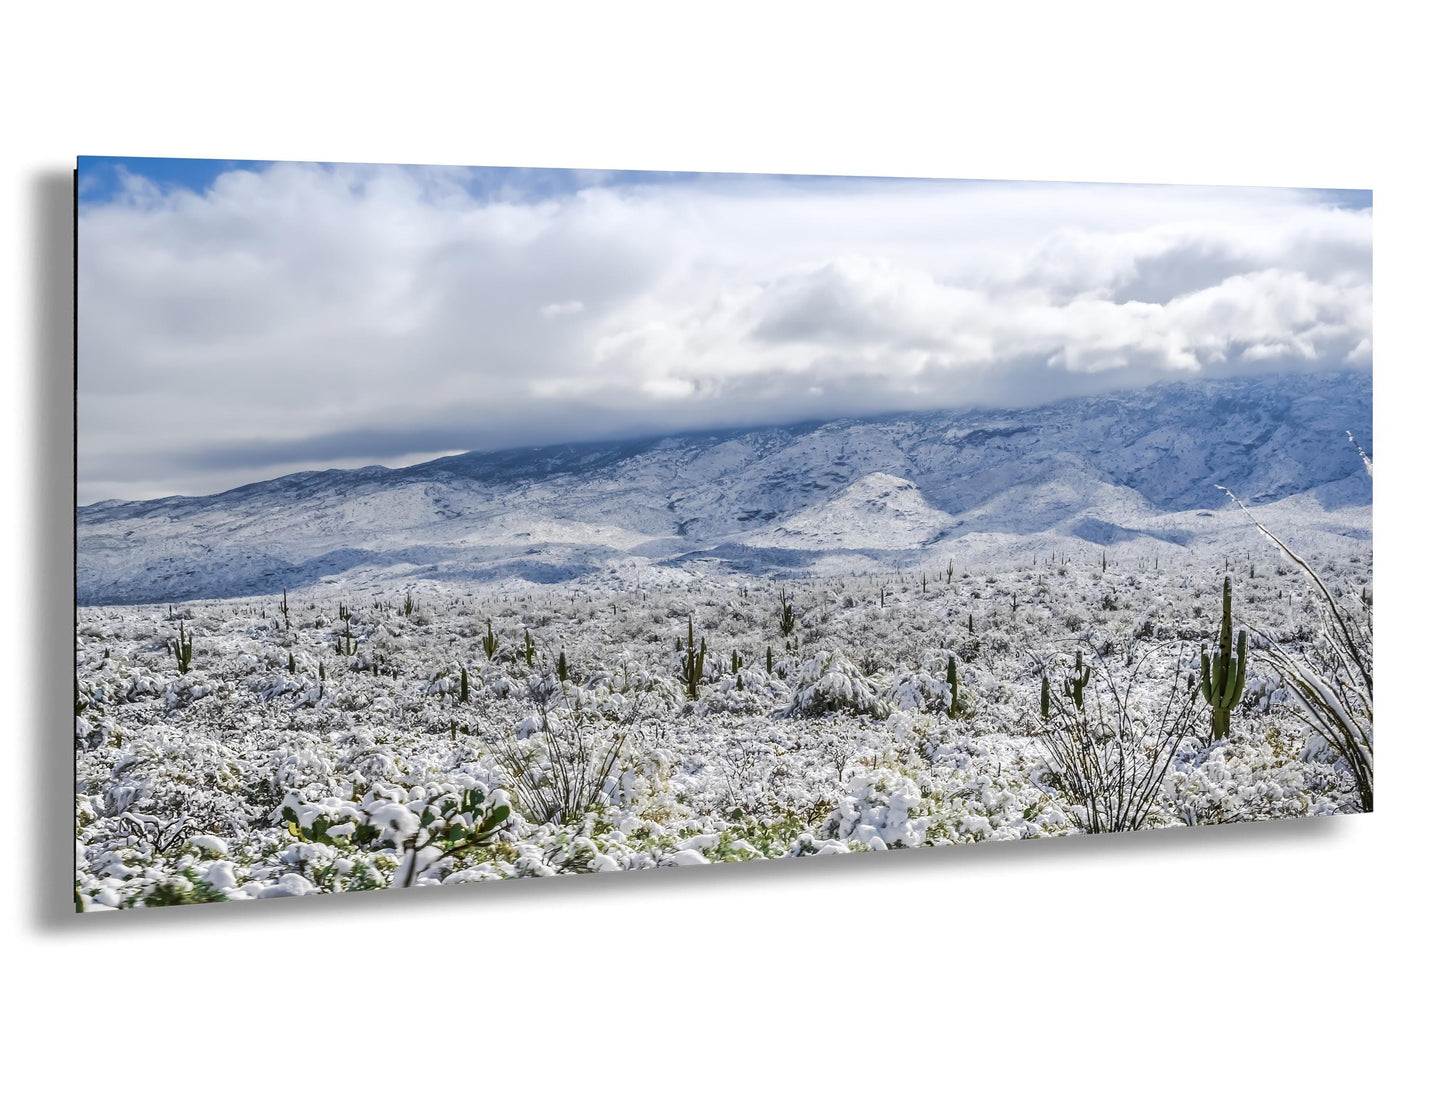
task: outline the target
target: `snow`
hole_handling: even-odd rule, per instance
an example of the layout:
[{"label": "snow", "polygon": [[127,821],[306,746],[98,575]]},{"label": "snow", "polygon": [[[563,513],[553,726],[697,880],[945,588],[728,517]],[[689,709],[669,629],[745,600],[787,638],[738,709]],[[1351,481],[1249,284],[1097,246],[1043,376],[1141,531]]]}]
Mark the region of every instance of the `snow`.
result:
[{"label": "snow", "polygon": [[[1372,583],[1370,480],[1331,417],[1368,432],[1368,386],[1349,376],[1313,382],[1198,383],[1177,400],[1158,391],[1015,412],[946,413],[668,440],[634,447],[550,448],[493,477],[494,456],[465,455],[405,471],[370,470],[289,478],[212,498],[81,508],[81,595],[76,640],[77,884],[85,910],[253,899],[1050,837],[1081,832],[1083,822],[1038,734],[1040,672],[1061,678],[1079,650],[1103,678],[1135,682],[1129,705],[1146,714],[1216,636],[1225,568],[1234,577],[1234,620],[1306,668],[1328,654],[1318,602],[1308,583],[1212,485],[1228,482],[1335,587],[1356,593]],[[1254,662],[1228,741],[1209,744],[1207,717],[1178,746],[1144,826],[1161,828],[1359,811],[1351,776],[1264,660]],[[689,625],[709,643],[697,699],[681,681]],[[577,811],[537,812],[560,789],[596,785]],[[183,622],[195,654],[184,676],[166,647]],[[797,621],[785,634],[778,616],[784,591]],[[501,644],[494,657],[482,650],[489,628]],[[335,651],[347,631],[357,651]]]},{"label": "snow", "polygon": [[394,471],[380,467],[289,476],[209,497],[90,505],[78,510],[78,597],[86,604],[165,602],[258,594],[333,582],[396,591],[410,582],[465,580],[522,594],[537,585],[584,582],[590,590],[687,584],[692,576],[749,573],[835,575],[884,567],[911,569],[950,559],[975,568],[1051,554],[1078,556],[1108,550],[1166,557],[1250,551],[1258,536],[1243,515],[1232,515],[1214,485],[1222,482],[1256,506],[1262,520],[1291,530],[1303,550],[1345,555],[1370,539],[1371,481],[1345,434],[1349,430],[1369,450],[1372,401],[1368,372],[1171,384],[1127,394],[1065,401],[1024,410],[910,414],[807,426],[676,436],[650,443],[584,445],[461,455]]}]

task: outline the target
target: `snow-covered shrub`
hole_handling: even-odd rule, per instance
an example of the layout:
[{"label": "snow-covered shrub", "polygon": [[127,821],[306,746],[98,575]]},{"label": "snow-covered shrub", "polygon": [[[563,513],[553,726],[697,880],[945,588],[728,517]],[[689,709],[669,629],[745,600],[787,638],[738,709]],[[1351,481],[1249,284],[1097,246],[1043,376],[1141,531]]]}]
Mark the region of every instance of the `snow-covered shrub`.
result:
[{"label": "snow-covered shrub", "polygon": [[830,713],[849,713],[882,719],[889,714],[889,706],[877,694],[858,668],[840,652],[821,651],[798,671],[798,684],[792,702],[785,712],[786,716],[817,716]]},{"label": "snow-covered shrub", "polygon": [[829,817],[820,834],[872,850],[881,850],[891,847],[916,847],[923,844],[927,833],[927,819],[915,819],[912,815],[923,799],[918,786],[911,778],[895,770],[880,767],[854,775],[848,784],[846,792],[833,814]]},{"label": "snow-covered shrub", "polygon": [[279,814],[294,838],[305,843],[358,852],[386,850],[393,855],[394,869],[389,884],[395,888],[406,888],[434,875],[438,865],[492,841],[512,812],[505,789],[491,790],[470,776],[462,775],[448,783],[431,783],[408,790],[387,784],[374,785],[357,803],[331,797],[308,803],[291,794],[283,803]]}]

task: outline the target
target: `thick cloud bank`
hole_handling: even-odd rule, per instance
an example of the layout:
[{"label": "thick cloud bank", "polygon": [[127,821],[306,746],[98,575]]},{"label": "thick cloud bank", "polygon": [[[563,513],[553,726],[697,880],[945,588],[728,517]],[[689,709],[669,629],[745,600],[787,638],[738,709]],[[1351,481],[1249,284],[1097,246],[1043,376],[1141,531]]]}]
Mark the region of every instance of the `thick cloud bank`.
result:
[{"label": "thick cloud bank", "polygon": [[449,451],[979,403],[1021,404],[1172,376],[1371,364],[1371,211],[1357,202],[1307,191],[745,177],[658,178],[522,174],[502,188],[467,170],[280,164],[222,174],[203,192],[161,188],[133,176],[107,201],[83,203],[80,220],[80,475],[82,500],[211,491],[297,469],[414,460]]}]

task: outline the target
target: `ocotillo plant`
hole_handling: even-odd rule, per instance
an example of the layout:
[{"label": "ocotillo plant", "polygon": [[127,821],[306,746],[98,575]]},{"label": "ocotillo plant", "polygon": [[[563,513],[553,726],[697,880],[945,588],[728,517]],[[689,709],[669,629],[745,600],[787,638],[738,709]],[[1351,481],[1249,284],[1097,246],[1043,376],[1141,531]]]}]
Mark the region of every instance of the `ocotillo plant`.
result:
[{"label": "ocotillo plant", "polygon": [[179,641],[168,642],[168,650],[177,661],[179,672],[182,676],[188,673],[192,660],[192,641],[186,637],[183,620],[179,627]]},{"label": "ocotillo plant", "polygon": [[785,590],[780,594],[781,602],[780,629],[785,637],[791,633],[795,627],[796,622],[791,602],[787,598]]},{"label": "ocotillo plant", "polygon": [[483,648],[488,660],[490,661],[494,658],[499,647],[499,643],[493,631],[492,624],[492,619],[487,619],[487,633],[483,640]]},{"label": "ocotillo plant", "polygon": [[1247,631],[1241,627],[1235,640],[1235,649],[1231,653],[1232,617],[1232,581],[1226,575],[1223,586],[1223,603],[1221,628],[1216,651],[1212,659],[1207,646],[1201,647],[1201,666],[1200,685],[1201,695],[1211,709],[1211,742],[1227,738],[1230,731],[1230,712],[1240,703],[1245,681]]},{"label": "ocotillo plant", "polygon": [[694,700],[699,699],[698,688],[701,681],[706,653],[706,639],[702,638],[699,645],[695,648],[692,622],[690,617],[687,646],[683,659],[681,678],[687,689],[689,697]]}]

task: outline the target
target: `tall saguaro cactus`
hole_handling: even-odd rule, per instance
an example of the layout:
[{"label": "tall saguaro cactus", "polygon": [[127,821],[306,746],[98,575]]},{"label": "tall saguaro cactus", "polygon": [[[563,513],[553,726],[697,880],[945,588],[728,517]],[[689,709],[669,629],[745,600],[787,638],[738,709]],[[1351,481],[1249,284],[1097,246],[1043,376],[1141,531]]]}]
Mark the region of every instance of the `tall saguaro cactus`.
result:
[{"label": "tall saguaro cactus", "polygon": [[1076,650],[1074,666],[1074,676],[1065,676],[1065,691],[1078,710],[1082,711],[1084,706],[1084,691],[1090,681],[1092,673],[1092,667],[1084,667],[1082,653]]},{"label": "tall saguaro cactus", "polygon": [[791,603],[788,599],[785,590],[779,594],[781,600],[780,629],[785,639],[795,628],[796,621]]},{"label": "tall saguaro cactus", "polygon": [[1201,648],[1201,666],[1200,689],[1203,699],[1211,707],[1211,742],[1227,738],[1230,731],[1230,713],[1240,702],[1245,682],[1247,633],[1243,628],[1239,629],[1231,652],[1232,614],[1232,581],[1227,575],[1223,584],[1223,608],[1221,628],[1216,650],[1212,658],[1206,645]]},{"label": "tall saguaro cactus", "polygon": [[706,652],[706,641],[704,637],[698,646],[694,647],[694,637],[692,621],[689,617],[687,646],[683,659],[681,678],[687,689],[688,695],[693,701],[699,698],[698,689],[701,682]]},{"label": "tall saguaro cactus", "polygon": [[187,638],[183,620],[179,627],[179,641],[168,642],[168,649],[177,662],[179,672],[182,676],[188,673],[192,660],[192,640]]}]

